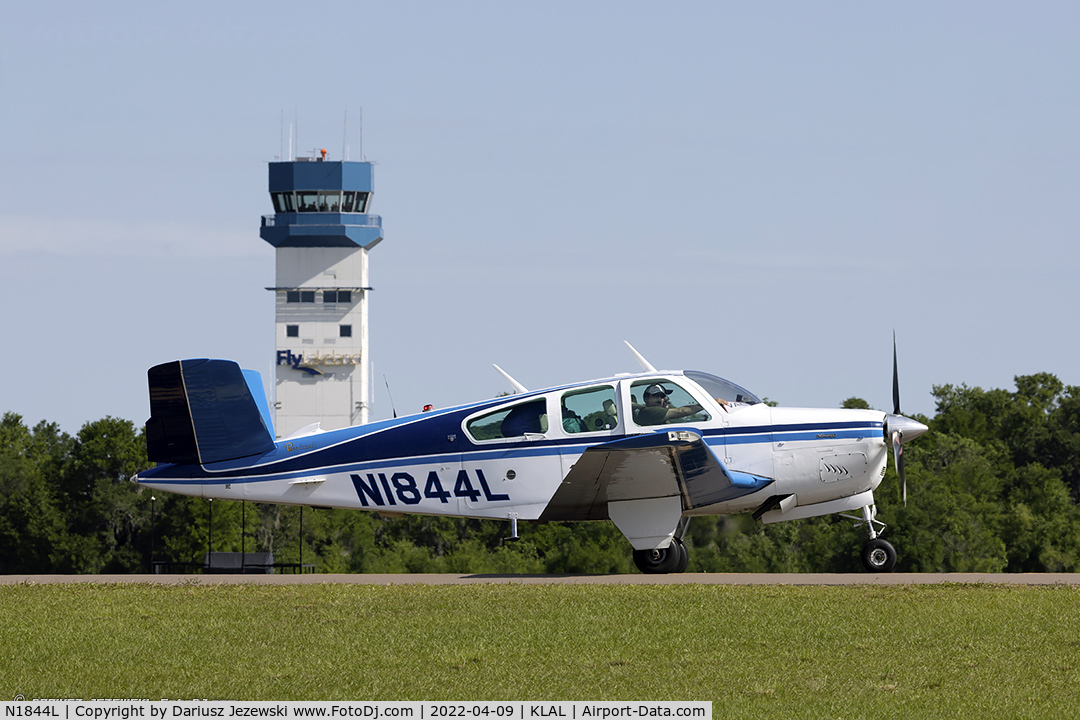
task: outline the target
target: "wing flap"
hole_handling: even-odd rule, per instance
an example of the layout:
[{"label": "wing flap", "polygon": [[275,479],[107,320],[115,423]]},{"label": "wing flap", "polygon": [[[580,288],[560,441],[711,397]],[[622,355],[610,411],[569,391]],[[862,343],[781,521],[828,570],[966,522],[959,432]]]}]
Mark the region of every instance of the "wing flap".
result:
[{"label": "wing flap", "polygon": [[593,446],[585,451],[569,472],[541,515],[541,520],[592,520],[609,518],[608,503],[671,497],[680,497],[684,510],[721,502],[754,492],[771,483],[770,479],[728,470],[697,431],[680,429],[633,436]]}]

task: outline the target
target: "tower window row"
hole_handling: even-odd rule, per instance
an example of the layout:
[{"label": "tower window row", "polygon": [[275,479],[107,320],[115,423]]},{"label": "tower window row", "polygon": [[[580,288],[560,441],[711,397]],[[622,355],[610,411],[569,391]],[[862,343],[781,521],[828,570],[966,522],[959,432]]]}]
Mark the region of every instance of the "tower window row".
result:
[{"label": "tower window row", "polygon": [[[352,291],[348,290],[322,290],[322,302],[325,304],[331,304],[340,303],[347,304],[352,302]],[[288,290],[286,293],[286,303],[316,303],[316,290]]]},{"label": "tower window row", "polygon": [[[286,330],[286,337],[291,338],[296,338],[300,337],[299,325],[294,325],[290,324],[285,326]],[[344,338],[350,338],[353,336],[352,331],[352,325],[339,325],[339,337]]]},{"label": "tower window row", "polygon": [[370,197],[370,193],[338,190],[300,190],[292,191],[271,192],[271,196],[276,213],[312,212],[329,213],[365,213]]}]

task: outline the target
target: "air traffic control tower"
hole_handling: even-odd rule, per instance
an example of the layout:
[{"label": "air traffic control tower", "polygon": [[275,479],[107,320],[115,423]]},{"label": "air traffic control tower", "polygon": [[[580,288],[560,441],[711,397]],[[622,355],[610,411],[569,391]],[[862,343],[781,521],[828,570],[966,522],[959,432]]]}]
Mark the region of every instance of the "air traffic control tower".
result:
[{"label": "air traffic control tower", "polygon": [[269,162],[269,190],[275,213],[262,218],[260,237],[276,249],[275,293],[276,323],[274,430],[281,439],[318,422],[325,431],[368,422],[370,382],[368,355],[368,252],[382,240],[382,217],[368,213],[374,191],[373,168],[370,162],[327,161],[325,149],[319,155],[287,162]]}]

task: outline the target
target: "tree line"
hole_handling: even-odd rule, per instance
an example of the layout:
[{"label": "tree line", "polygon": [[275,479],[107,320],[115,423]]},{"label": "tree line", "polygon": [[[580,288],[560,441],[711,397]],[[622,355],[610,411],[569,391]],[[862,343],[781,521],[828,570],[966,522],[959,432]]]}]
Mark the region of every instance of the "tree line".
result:
[{"label": "tree line", "polygon": [[[507,543],[508,523],[411,515],[390,518],[362,511],[204,500],[136,487],[128,478],[147,466],[144,432],[128,421],[110,417],[87,423],[72,437],[45,420],[30,429],[16,413],[6,413],[0,423],[0,574],[89,573],[142,573],[151,571],[151,561],[200,564],[206,551],[272,551],[276,562],[313,564],[316,572],[603,573],[635,572],[629,545],[612,523],[519,523],[520,540]],[[917,416],[931,431],[905,447],[908,501],[904,506],[891,463],[875,496],[879,518],[889,525],[883,534],[898,550],[897,572],[1068,572],[1080,570],[1080,387],[1066,386],[1051,373],[1015,377],[1015,390],[946,385],[934,386],[935,416]],[[762,526],[741,515],[693,518],[687,534],[691,572],[859,572],[865,530],[838,515]],[[848,398],[843,407],[868,407],[860,398]]]}]

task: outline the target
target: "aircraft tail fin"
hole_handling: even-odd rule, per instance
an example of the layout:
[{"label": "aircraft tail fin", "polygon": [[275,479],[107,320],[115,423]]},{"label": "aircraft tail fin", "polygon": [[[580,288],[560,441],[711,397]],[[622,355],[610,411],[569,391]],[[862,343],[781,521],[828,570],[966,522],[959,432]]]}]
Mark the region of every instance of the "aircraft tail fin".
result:
[{"label": "aircraft tail fin", "polygon": [[263,454],[275,448],[268,409],[258,372],[242,371],[233,360],[191,359],[160,364],[148,370],[151,415],[146,424],[148,458],[155,462],[186,464],[205,464]]}]

